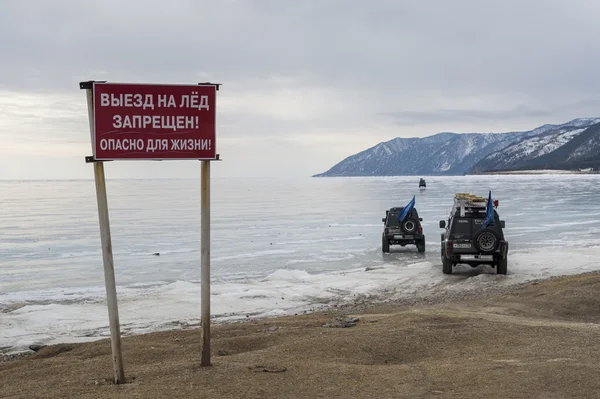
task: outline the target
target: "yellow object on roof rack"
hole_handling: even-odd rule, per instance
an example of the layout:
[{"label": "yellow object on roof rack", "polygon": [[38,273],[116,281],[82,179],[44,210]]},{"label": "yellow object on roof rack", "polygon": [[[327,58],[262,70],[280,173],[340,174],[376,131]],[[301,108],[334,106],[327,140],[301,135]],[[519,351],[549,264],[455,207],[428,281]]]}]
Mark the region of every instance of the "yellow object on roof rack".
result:
[{"label": "yellow object on roof rack", "polygon": [[455,198],[459,200],[465,200],[471,202],[486,202],[487,198],[475,195],[468,193],[455,193]]}]

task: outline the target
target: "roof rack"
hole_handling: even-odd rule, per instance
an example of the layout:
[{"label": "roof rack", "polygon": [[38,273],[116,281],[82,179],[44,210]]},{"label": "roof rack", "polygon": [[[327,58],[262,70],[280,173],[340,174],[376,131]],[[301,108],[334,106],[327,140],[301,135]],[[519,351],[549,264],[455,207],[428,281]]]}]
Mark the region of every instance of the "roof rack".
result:
[{"label": "roof rack", "polygon": [[[454,206],[452,212],[453,214],[457,208],[460,208],[460,216],[464,218],[467,208],[487,208],[487,198],[478,196],[468,193],[456,193],[454,199]],[[497,201],[494,201],[494,207],[497,207]]]}]

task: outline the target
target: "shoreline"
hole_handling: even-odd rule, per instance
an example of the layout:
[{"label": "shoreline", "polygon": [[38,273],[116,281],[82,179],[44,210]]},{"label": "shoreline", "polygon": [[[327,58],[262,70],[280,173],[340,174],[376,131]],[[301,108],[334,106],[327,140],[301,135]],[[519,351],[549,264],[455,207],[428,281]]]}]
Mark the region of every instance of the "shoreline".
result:
[{"label": "shoreline", "polygon": [[146,333],[122,338],[126,384],[113,385],[110,339],[86,343],[53,345],[42,348],[32,355],[0,363],[0,397],[25,398],[85,397],[91,398],[170,397],[242,398],[368,397],[389,398],[438,397],[592,397],[598,393],[600,383],[595,377],[600,368],[597,364],[600,348],[597,342],[597,332],[600,327],[600,272],[594,271],[574,275],[554,276],[513,285],[466,292],[443,292],[430,298],[418,298],[378,303],[364,297],[332,309],[293,316],[278,316],[214,325],[211,332],[211,367],[199,367],[201,336],[199,328]]},{"label": "shoreline", "polygon": [[327,176],[315,175],[309,176],[312,178],[369,178],[402,177],[409,177],[413,178],[424,177],[430,178],[472,176],[493,175],[568,175],[572,174],[583,175],[591,175],[600,174],[600,171],[586,170],[512,170],[508,171],[494,171],[447,175],[443,174],[436,174],[428,175],[430,174],[418,175],[351,175],[345,176],[335,175]]},{"label": "shoreline", "polygon": [[[377,294],[360,294],[350,300],[341,299],[327,304],[312,304],[307,310],[291,311],[279,315],[243,316],[211,320],[211,327],[221,328],[226,326],[273,322],[279,319],[295,318],[313,315],[317,316],[359,314],[377,310],[443,305],[450,302],[460,302],[485,299],[494,296],[510,294],[526,287],[550,281],[559,280],[579,276],[600,276],[600,270],[571,274],[549,276],[506,285],[470,287],[462,290],[454,291],[440,291],[432,293],[428,291],[409,296],[390,299],[385,297],[385,291]],[[173,327],[160,328],[152,331],[128,333],[121,331],[121,340],[133,337],[142,337],[155,334],[191,331],[200,331],[201,324],[199,319],[195,322],[173,321],[168,323]],[[0,347],[0,364],[27,358],[35,355],[37,351],[29,350],[11,351],[9,347]],[[55,344],[35,345],[38,349],[64,346],[75,346],[91,344],[105,341],[110,342],[110,338],[104,337],[88,341],[67,341]]]},{"label": "shoreline", "polygon": [[201,333],[199,328],[146,333],[122,338],[125,384],[114,385],[110,340],[46,346],[29,356],[0,362],[0,397],[25,398],[85,397],[91,399],[143,397],[201,398],[322,398],[339,397],[376,398],[551,397],[594,397],[600,389],[598,357],[597,331],[600,327],[600,270],[573,275],[555,276],[506,286],[460,292],[443,292],[428,298],[406,298],[402,300],[376,303],[370,298],[359,298],[331,309],[293,316],[268,317],[214,325],[211,329],[211,367],[200,367]]},{"label": "shoreline", "polygon": [[[552,251],[536,249],[520,251],[514,250],[508,276],[498,276],[491,267],[473,268],[461,266],[450,277],[441,273],[436,255],[423,258],[417,256],[407,267],[397,265],[394,257],[387,259],[393,263],[388,266],[359,268],[350,271],[310,275],[306,273],[275,273],[272,278],[262,279],[237,287],[233,295],[216,295],[211,301],[211,324],[236,323],[242,321],[267,319],[274,316],[288,316],[342,309],[363,309],[369,306],[394,306],[445,302],[446,298],[475,297],[478,293],[497,292],[532,281],[552,277],[599,271],[597,260],[600,256],[600,246],[585,247],[556,249]],[[2,319],[3,337],[0,355],[29,351],[28,346],[81,342],[91,342],[109,338],[105,301],[96,298],[93,302],[77,301],[51,306],[36,306],[5,314]],[[140,295],[132,292],[128,299],[121,298],[121,336],[126,337],[148,332],[191,329],[199,325],[199,286],[195,284],[182,285],[176,281]],[[213,285],[214,293],[230,292],[231,287]]]},{"label": "shoreline", "polygon": [[514,171],[495,171],[474,173],[468,175],[563,175],[576,174],[587,175],[600,174],[600,171],[593,171],[563,170],[516,170]]}]

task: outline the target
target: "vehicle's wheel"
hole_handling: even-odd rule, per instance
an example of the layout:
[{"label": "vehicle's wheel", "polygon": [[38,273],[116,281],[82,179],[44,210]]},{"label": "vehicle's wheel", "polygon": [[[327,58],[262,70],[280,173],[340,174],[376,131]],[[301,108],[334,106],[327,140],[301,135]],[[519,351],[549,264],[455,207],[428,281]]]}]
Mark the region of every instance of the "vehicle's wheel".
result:
[{"label": "vehicle's wheel", "polygon": [[389,244],[389,240],[382,236],[382,252],[387,253],[391,252],[390,251]]},{"label": "vehicle's wheel", "polygon": [[500,257],[496,266],[497,272],[497,274],[501,274],[506,275],[507,273],[507,257]]},{"label": "vehicle's wheel", "polygon": [[444,237],[442,233],[441,238],[441,257],[444,257]]},{"label": "vehicle's wheel", "polygon": [[442,260],[443,272],[445,274],[452,274],[452,261],[444,256],[442,256]]},{"label": "vehicle's wheel", "polygon": [[491,229],[485,228],[478,231],[474,236],[474,243],[477,250],[483,254],[492,254],[497,248],[499,243],[499,239],[497,233]]},{"label": "vehicle's wheel", "polygon": [[425,251],[425,239],[424,237],[421,241],[417,242],[417,244],[416,245],[419,253],[424,253]]},{"label": "vehicle's wheel", "polygon": [[414,234],[416,231],[418,227],[418,223],[413,219],[408,219],[404,220],[401,225],[401,228],[405,233],[410,234]]}]

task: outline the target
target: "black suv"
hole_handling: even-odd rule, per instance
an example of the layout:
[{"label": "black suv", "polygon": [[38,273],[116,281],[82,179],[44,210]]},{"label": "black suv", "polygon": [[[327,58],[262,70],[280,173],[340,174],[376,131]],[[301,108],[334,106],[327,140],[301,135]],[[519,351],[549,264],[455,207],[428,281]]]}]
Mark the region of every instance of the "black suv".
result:
[{"label": "black suv", "polygon": [[386,217],[381,220],[385,225],[382,235],[382,252],[390,252],[390,245],[399,245],[404,247],[409,244],[413,244],[417,246],[418,252],[425,252],[425,237],[420,223],[423,219],[419,217],[416,207],[408,214],[400,224],[399,217],[405,207],[394,207],[386,211]]},{"label": "black suv", "polygon": [[[507,262],[508,242],[504,239],[503,229],[506,223],[500,220],[497,211],[493,209],[494,216],[493,223],[482,229],[483,222],[486,216],[486,208],[488,199],[467,194],[459,193],[455,197],[453,206],[447,222],[443,220],[439,222],[439,227],[446,229],[441,235],[441,257],[444,274],[451,274],[454,264],[465,264],[475,267],[481,264],[487,264],[496,268],[497,274],[507,274]],[[498,201],[493,201],[493,208],[498,207]]]}]

